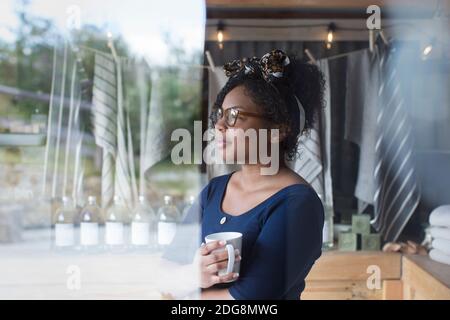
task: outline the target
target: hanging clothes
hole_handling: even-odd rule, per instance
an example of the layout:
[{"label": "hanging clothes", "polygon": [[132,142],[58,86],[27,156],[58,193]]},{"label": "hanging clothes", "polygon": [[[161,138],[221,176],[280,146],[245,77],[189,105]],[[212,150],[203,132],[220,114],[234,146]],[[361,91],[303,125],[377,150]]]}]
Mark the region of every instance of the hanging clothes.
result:
[{"label": "hanging clothes", "polygon": [[[225,74],[222,66],[215,66],[214,69],[210,68],[208,70],[208,114],[210,114],[213,106],[216,100],[217,96],[220,91],[224,86],[228,79]],[[208,180],[218,176],[230,173],[239,169],[241,165],[223,164],[207,164],[207,170]],[[212,140],[210,143],[214,143]]]},{"label": "hanging clothes", "polygon": [[374,187],[373,170],[374,172],[375,149],[376,112],[378,100],[377,92],[378,88],[378,70],[374,55],[371,54],[369,50],[363,50],[348,55],[347,60],[346,94],[345,117],[345,131],[344,138],[360,146],[360,153],[357,180],[354,193],[358,201],[358,212],[360,213],[364,211],[368,205],[373,203]]},{"label": "hanging clothes", "polygon": [[374,197],[375,216],[372,223],[376,230],[382,234],[385,240],[395,241],[418,206],[420,199],[420,192],[416,174],[413,151],[412,124],[404,98],[400,79],[396,66],[398,62],[395,48],[382,48],[377,55],[377,63],[380,75],[380,81],[378,89],[378,104],[376,120],[375,166],[374,179],[376,186]]},{"label": "hanging clothes", "polygon": [[82,151],[84,138],[84,129],[80,119],[80,110],[83,106],[84,83],[86,75],[79,52],[72,49],[67,41],[56,41],[54,52],[52,69],[52,82],[50,95],[46,145],[44,159],[42,196],[55,199],[64,196],[71,196],[78,204],[82,204],[83,192],[82,188],[83,174],[83,164],[80,158]]},{"label": "hanging clothes", "polygon": [[323,197],[324,192],[323,179],[323,170],[321,154],[321,145],[319,133],[319,125],[317,121],[307,134],[304,134],[299,137],[299,142],[297,148],[297,156],[295,160],[288,163],[289,167],[297,173],[308,182],[315,191]]},{"label": "hanging clothes", "polygon": [[210,113],[214,104],[215,100],[216,102],[217,95],[224,86],[226,83],[228,79],[226,76],[222,66],[215,66],[214,69],[210,68],[208,70],[208,86],[209,90],[208,95],[208,113]]},{"label": "hanging clothes", "polygon": [[324,100],[326,104],[324,108],[322,108],[317,120],[314,125],[310,130],[308,134],[304,134],[299,137],[299,142],[297,147],[298,157],[294,160],[288,162],[289,167],[305,179],[312,187],[316,192],[322,196],[322,201],[329,206],[333,207],[332,181],[331,174],[331,150],[330,146],[331,136],[331,99],[330,94],[328,61],[324,59],[317,62],[318,66],[322,72],[325,80]]},{"label": "hanging clothes", "polygon": [[95,54],[95,60],[93,94],[93,105],[92,109],[94,124],[94,133],[96,144],[102,148],[103,156],[102,160],[101,195],[101,199],[102,207],[105,208],[111,205],[114,195],[114,180],[115,162],[117,143],[116,139],[117,133],[117,90],[114,61],[111,55]]},{"label": "hanging clothes", "polygon": [[334,208],[333,201],[333,189],[331,165],[331,101],[330,80],[329,64],[327,59],[318,60],[318,65],[323,74],[325,82],[324,94],[325,106],[322,110],[320,122],[320,130],[321,152],[323,172],[323,200],[330,208]]},{"label": "hanging clothes", "polygon": [[145,173],[158,162],[167,156],[170,152],[169,135],[163,115],[163,98],[161,94],[162,88],[161,74],[155,71],[150,74],[151,82],[151,96],[147,112],[145,106],[141,106],[141,117],[145,119],[141,127],[141,145],[145,148],[141,149],[140,164],[140,193],[144,194],[144,187]]},{"label": "hanging clothes", "polygon": [[129,111],[126,107],[126,100],[124,94],[124,71],[129,66],[119,58],[115,59],[112,55],[104,53],[95,53],[95,60],[93,94],[93,105],[92,110],[94,121],[94,132],[96,144],[101,147],[103,151],[102,174],[102,207],[105,208],[111,204],[113,196],[117,195],[122,199],[129,208],[133,208],[135,202],[137,197],[137,190],[134,166],[133,145],[131,137],[131,127],[129,119]]},{"label": "hanging clothes", "polygon": [[418,205],[420,197],[412,155],[413,149],[410,120],[402,94],[401,82],[397,75],[395,61],[393,57],[394,53],[388,49],[379,49],[373,54],[366,50],[349,55],[347,68],[346,137],[360,146],[360,155],[358,177],[354,195],[360,200],[358,211],[362,212],[369,204],[374,204],[374,218],[371,222],[373,226],[383,237],[385,241],[396,241],[406,224]]}]

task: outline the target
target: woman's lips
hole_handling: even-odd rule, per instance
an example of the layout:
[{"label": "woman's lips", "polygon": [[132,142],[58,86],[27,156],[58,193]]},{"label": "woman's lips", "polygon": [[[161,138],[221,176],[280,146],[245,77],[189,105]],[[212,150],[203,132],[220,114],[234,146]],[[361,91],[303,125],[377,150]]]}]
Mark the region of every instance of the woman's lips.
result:
[{"label": "woman's lips", "polygon": [[225,140],[218,140],[216,143],[217,147],[221,148],[225,148],[226,146],[229,142],[228,142]]}]

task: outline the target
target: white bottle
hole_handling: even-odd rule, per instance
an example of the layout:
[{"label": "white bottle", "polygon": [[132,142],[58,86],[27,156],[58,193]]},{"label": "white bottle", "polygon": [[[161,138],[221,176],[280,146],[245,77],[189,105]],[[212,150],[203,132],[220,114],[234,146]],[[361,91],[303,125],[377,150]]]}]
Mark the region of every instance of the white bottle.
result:
[{"label": "white bottle", "polygon": [[99,231],[100,213],[100,209],[96,203],[96,199],[95,196],[88,196],[88,203],[82,210],[80,214],[80,245],[85,248],[91,248],[99,245]]},{"label": "white bottle", "polygon": [[69,197],[62,197],[62,206],[57,209],[55,213],[54,239],[54,243],[57,248],[69,248],[75,246],[75,242],[74,219],[76,214],[76,210],[71,201]]},{"label": "white bottle", "polygon": [[139,196],[139,202],[136,207],[134,211],[132,216],[131,229],[131,244],[134,246],[141,246],[139,247],[148,246],[151,244],[151,225],[154,224],[154,212],[150,205],[146,202],[144,196]]},{"label": "white bottle", "polygon": [[172,202],[172,197],[167,194],[164,198],[164,203],[162,207],[158,211],[158,244],[160,247],[164,247],[170,244],[175,236],[177,225],[180,219],[180,213],[176,206]]},{"label": "white bottle", "polygon": [[126,213],[126,209],[124,204],[122,200],[118,196],[114,196],[114,202],[112,206],[108,208],[105,219],[105,243],[107,247],[112,248],[116,247],[116,248],[124,246],[124,217]]},{"label": "white bottle", "polygon": [[[333,221],[333,217],[334,215],[333,208],[329,205],[324,202],[326,201],[322,201],[324,210],[324,221],[323,234],[322,241],[323,239],[322,248],[324,250],[329,250],[333,248],[334,244],[334,236],[333,227],[334,229]],[[318,197],[322,200],[322,197],[319,193]]]},{"label": "white bottle", "polygon": [[195,196],[191,195],[192,196],[189,196],[186,206],[183,208],[182,215],[182,219],[183,221],[186,217],[189,211],[193,205],[196,199]]}]

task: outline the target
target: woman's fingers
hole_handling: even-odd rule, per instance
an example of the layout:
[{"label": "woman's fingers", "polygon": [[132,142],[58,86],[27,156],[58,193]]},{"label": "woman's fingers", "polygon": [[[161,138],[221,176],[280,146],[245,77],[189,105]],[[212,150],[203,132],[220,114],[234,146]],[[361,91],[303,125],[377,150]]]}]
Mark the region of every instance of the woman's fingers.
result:
[{"label": "woman's fingers", "polygon": [[228,262],[229,261],[225,261],[221,262],[208,265],[206,269],[211,273],[217,273],[219,270],[227,268]]},{"label": "woman's fingers", "polygon": [[[225,250],[221,250],[223,251],[219,251],[213,252],[208,255],[203,257],[203,265],[206,266],[223,261],[227,261],[228,259],[228,252]],[[239,259],[237,258],[240,257],[240,253],[238,249],[235,249],[235,259]]]},{"label": "woman's fingers", "polygon": [[228,259],[228,255],[227,251],[215,251],[217,252],[213,252],[206,256],[204,256],[203,261],[204,265],[207,266],[218,262],[223,261]]},{"label": "woman's fingers", "polygon": [[231,273],[221,276],[215,275],[211,277],[211,279],[212,285],[220,283],[228,282],[234,280],[236,280],[239,276],[239,274],[237,273]]},{"label": "woman's fingers", "polygon": [[200,254],[203,255],[207,255],[213,251],[214,250],[221,248],[225,246],[226,242],[222,240],[223,241],[213,241],[206,244],[200,247]]},{"label": "woman's fingers", "polygon": [[[210,273],[217,273],[219,270],[227,268],[228,264],[228,257],[227,255],[223,261],[221,261],[212,263],[208,265],[204,265],[206,266],[206,270]],[[241,261],[241,256],[237,253],[236,252],[235,258],[235,262],[237,262]]]},{"label": "woman's fingers", "polygon": [[[219,276],[218,274],[219,270],[227,269],[228,263],[228,251],[223,249],[226,244],[226,241],[214,241],[203,245],[199,248],[197,257],[200,259],[201,269],[201,287],[206,288],[210,287],[215,284],[224,282],[228,282],[237,279],[238,275],[237,273],[230,273],[225,275]],[[235,252],[235,261],[237,262],[241,260],[240,252],[236,248]]]},{"label": "woman's fingers", "polygon": [[219,280],[222,284],[222,282],[226,282],[237,279],[239,275],[238,273],[228,273],[228,274],[221,276],[219,276],[220,280]]}]

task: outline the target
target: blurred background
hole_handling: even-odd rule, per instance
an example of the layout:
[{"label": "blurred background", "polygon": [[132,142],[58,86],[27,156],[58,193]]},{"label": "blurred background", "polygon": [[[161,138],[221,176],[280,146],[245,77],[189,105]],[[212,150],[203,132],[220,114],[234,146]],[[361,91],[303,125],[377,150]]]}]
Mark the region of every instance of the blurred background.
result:
[{"label": "blurred background", "polygon": [[[207,144],[202,140],[200,149],[195,145],[194,121],[200,121],[203,132],[208,126],[208,115],[218,93],[226,81],[221,66],[234,59],[263,55],[273,49],[280,49],[320,68],[326,79],[325,104],[314,129],[299,141],[299,152],[302,156],[291,163],[292,168],[305,177],[321,197],[325,207],[324,251],[402,252],[427,255],[435,238],[429,231],[435,225],[450,228],[450,38],[449,28],[450,6],[449,0],[316,0],[312,1],[290,0],[242,0],[98,1],[5,0],[0,3],[0,243],[6,250],[3,257],[18,250],[14,245],[28,244],[37,238],[33,231],[50,230],[68,200],[77,217],[89,205],[88,198],[93,196],[100,211],[100,223],[108,219],[107,209],[115,206],[115,195],[131,213],[143,201],[153,208],[154,223],[178,223],[204,185],[213,177],[237,169],[232,166],[216,166],[203,163],[173,164],[170,151],[179,142],[170,140],[173,130],[183,128],[191,134],[192,159],[198,158]],[[434,259],[446,267],[437,272],[440,283],[450,286],[450,246],[445,243]],[[393,257],[369,256],[382,265],[399,267]],[[436,209],[448,218],[433,222],[430,216]],[[341,285],[347,288],[350,276],[344,275]],[[382,298],[380,293],[361,297]],[[318,270],[313,282],[323,276]],[[401,274],[394,271],[392,278],[398,279]],[[173,216],[164,213],[169,206]],[[45,249],[50,244],[46,237]]]},{"label": "blurred background", "polygon": [[[25,1],[3,1],[1,5],[2,21],[0,28],[0,138],[2,202],[35,208],[24,219],[25,226],[45,226],[50,222],[44,198],[49,199],[53,206],[64,196],[73,196],[78,206],[83,206],[88,196],[92,195],[101,200],[102,147],[95,141],[95,121],[92,108],[96,53],[112,54],[111,43],[127,68],[124,72],[124,112],[130,125],[124,128],[127,139],[125,147],[131,156],[126,178],[135,190],[140,183],[139,188],[155,201],[161,201],[164,194],[169,193],[183,201],[186,193],[196,195],[199,187],[198,169],[194,166],[174,166],[170,160],[170,133],[177,128],[193,129],[193,121],[200,118],[200,112],[204,18],[203,4],[199,1],[185,2],[157,3],[137,1],[125,4],[119,1],[95,4],[88,1],[69,2]],[[146,153],[148,161],[144,164],[140,163],[140,156]],[[160,123],[146,127],[157,118],[154,114],[159,114]],[[141,122],[144,111],[149,116]]]},{"label": "blurred background", "polygon": [[[386,40],[399,51],[395,67],[399,74],[405,101],[405,109],[408,114],[411,127],[413,157],[417,184],[421,190],[420,202],[402,232],[418,241],[424,237],[424,228],[431,210],[440,205],[450,203],[450,195],[447,191],[450,171],[450,149],[449,72],[449,14],[447,1],[434,1],[430,2],[393,0],[389,1],[279,1],[275,2],[247,1],[233,5],[224,1],[208,1],[207,13],[205,50],[209,51],[215,63],[220,66],[230,60],[243,56],[260,56],[274,48],[294,53],[305,61],[316,60],[327,64],[329,94],[326,107],[329,111],[329,150],[323,150],[323,157],[328,157],[329,172],[332,185],[332,199],[336,222],[350,222],[352,213],[372,210],[369,206],[362,210],[365,194],[366,181],[362,176],[365,162],[371,161],[367,154],[372,146],[365,139],[365,116],[353,114],[352,104],[357,102],[362,110],[368,102],[364,96],[356,102],[348,95],[368,95],[370,90],[366,88],[350,90],[349,83],[355,86],[362,82],[371,84],[369,69],[352,69],[356,73],[361,72],[357,82],[347,74],[349,66],[365,48],[370,50],[371,40],[383,46]],[[380,10],[380,29],[370,31],[367,25],[368,17],[375,12],[368,9],[370,5],[376,5]],[[217,35],[223,32],[223,44],[219,46]],[[360,122],[360,128],[353,128],[354,121]],[[322,126],[318,131],[324,133]]]}]

